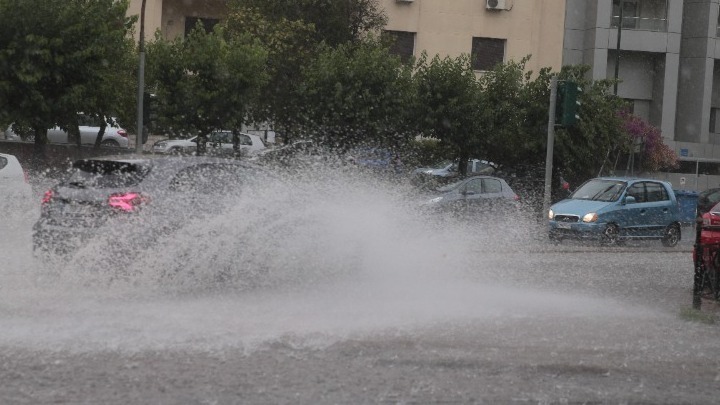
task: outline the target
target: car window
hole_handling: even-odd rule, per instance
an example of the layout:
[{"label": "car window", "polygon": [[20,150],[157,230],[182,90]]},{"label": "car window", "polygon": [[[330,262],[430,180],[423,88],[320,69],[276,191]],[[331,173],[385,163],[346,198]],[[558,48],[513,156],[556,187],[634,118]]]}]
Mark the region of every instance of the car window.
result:
[{"label": "car window", "polygon": [[635,198],[636,202],[640,203],[647,201],[645,194],[645,182],[640,182],[634,184],[628,188],[627,195]]},{"label": "car window", "polygon": [[8,160],[5,158],[0,156],[0,169],[3,169],[8,164]]},{"label": "car window", "polygon": [[79,114],[78,117],[78,121],[80,126],[100,127],[102,122],[101,118],[96,116],[91,115]]},{"label": "car window", "polygon": [[594,179],[588,181],[575,191],[569,198],[573,199],[592,200],[609,202],[618,200],[620,196],[627,186],[626,182],[618,180],[606,180]]},{"label": "car window", "polygon": [[706,204],[710,203],[714,203],[720,201],[720,189],[710,189],[712,190],[708,190],[704,191],[698,195],[698,201],[701,201]]},{"label": "car window", "polygon": [[502,186],[499,180],[487,178],[482,180],[483,182],[483,192],[486,193],[501,193],[502,191]]},{"label": "car window", "polygon": [[252,145],[252,141],[250,137],[249,136],[244,134],[240,134],[240,145]]},{"label": "car window", "polygon": [[235,186],[242,183],[243,178],[239,172],[239,167],[234,165],[216,164],[199,164],[182,169],[174,176],[170,183],[170,190],[180,192],[186,192],[217,195],[225,193]]},{"label": "car window", "polygon": [[213,132],[215,133],[211,133],[209,140],[212,143],[232,143],[232,134],[227,132]]},{"label": "car window", "polygon": [[480,179],[473,179],[469,181],[468,181],[465,186],[464,188],[466,192],[473,192],[477,194],[478,194],[482,192],[482,180]]},{"label": "car window", "polygon": [[447,192],[455,189],[460,186],[463,182],[463,180],[459,180],[443,186],[436,188],[440,192]]},{"label": "car window", "polygon": [[437,163],[430,166],[431,169],[448,169],[448,167],[453,165],[454,164],[450,161],[443,161],[438,163]]},{"label": "car window", "polygon": [[75,170],[62,184],[69,187],[84,188],[115,188],[132,186],[139,184],[142,180],[149,172],[150,168],[146,166],[124,162],[108,161],[83,160],[74,163],[73,167]]},{"label": "car window", "polygon": [[667,192],[665,187],[659,183],[651,182],[647,182],[646,185],[647,201],[650,202],[665,201],[669,200],[669,196]]}]

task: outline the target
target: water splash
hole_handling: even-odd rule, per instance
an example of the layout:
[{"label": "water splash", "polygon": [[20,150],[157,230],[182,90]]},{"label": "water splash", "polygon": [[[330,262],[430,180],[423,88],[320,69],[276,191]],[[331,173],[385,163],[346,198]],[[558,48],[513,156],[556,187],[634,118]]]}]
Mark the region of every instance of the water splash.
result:
[{"label": "water splash", "polygon": [[536,236],[529,228],[429,216],[417,210],[421,197],[397,179],[383,180],[357,172],[313,170],[305,174],[263,183],[261,187],[244,190],[242,194],[229,196],[229,208],[200,219],[188,214],[184,227],[151,239],[154,221],[139,222],[96,237],[69,260],[40,264],[22,260],[25,267],[35,267],[21,276],[0,275],[5,285],[0,301],[1,345],[30,346],[36,348],[80,350],[141,350],[179,347],[201,349],[231,346],[249,349],[278,339],[293,340],[297,337],[306,344],[323,346],[351,335],[435,325],[451,321],[482,321],[541,316],[550,313],[565,316],[630,316],[645,311],[598,299],[522,288],[513,281],[500,279],[504,258],[522,261],[521,252],[537,249]]}]

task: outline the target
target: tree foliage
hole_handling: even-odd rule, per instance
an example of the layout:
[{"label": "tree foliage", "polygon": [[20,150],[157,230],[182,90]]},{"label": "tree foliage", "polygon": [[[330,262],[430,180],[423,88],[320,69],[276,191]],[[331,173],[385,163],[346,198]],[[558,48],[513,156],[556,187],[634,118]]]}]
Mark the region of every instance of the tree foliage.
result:
[{"label": "tree foliage", "polygon": [[[656,171],[662,168],[674,168],[678,166],[677,154],[667,145],[663,141],[660,129],[648,123],[642,119],[623,110],[619,114],[622,120],[623,129],[629,138],[629,144],[633,145],[639,145],[640,158],[639,161],[640,165],[639,169],[647,171]],[[635,153],[634,147],[629,153]]]},{"label": "tree foliage", "polygon": [[[441,58],[436,56],[428,61],[426,54],[422,54],[416,66],[415,83],[417,90],[417,115],[418,131],[426,136],[435,138],[448,145],[459,160],[464,161],[470,157],[471,153],[479,148],[481,141],[479,114],[484,106],[483,92],[470,64],[469,56],[465,55],[454,58],[449,57]],[[460,165],[460,170],[466,170],[465,165]]]},{"label": "tree foliage", "polygon": [[247,34],[259,40],[268,51],[267,69],[270,78],[263,90],[263,96],[251,111],[254,122],[270,122],[285,135],[284,139],[291,137],[291,133],[298,131],[302,119],[301,102],[298,98],[297,88],[301,79],[301,69],[312,61],[322,49],[332,48],[349,43],[359,44],[367,35],[384,27],[386,19],[376,0],[351,0],[345,1],[323,0],[232,0],[228,5],[227,33]]},{"label": "tree foliage", "polygon": [[107,0],[73,0],[61,1],[27,0],[0,0],[0,115],[0,121],[11,121],[34,128],[36,143],[45,144],[47,130],[57,124],[64,128],[77,127],[77,112],[108,116],[113,115],[115,106],[128,95],[133,94],[131,86],[134,82],[126,78],[132,73],[132,43],[128,35],[133,20],[126,18],[127,1]]},{"label": "tree foliage", "polygon": [[350,42],[360,42],[366,35],[384,29],[387,19],[377,0],[231,0],[228,6],[231,11],[250,10],[255,10],[269,22],[274,23],[286,21],[301,22],[313,28],[313,34],[312,38],[315,43],[324,43],[329,46],[333,47]]},{"label": "tree foliage", "polygon": [[209,33],[198,27],[185,38],[179,38],[170,42],[158,38],[148,45],[148,87],[156,92],[158,103],[159,127],[173,134],[198,134],[204,137],[214,130],[221,129],[239,130],[245,120],[249,106],[256,101],[261,87],[268,78],[264,70],[267,53],[257,42],[245,36],[224,36],[221,27]]},{"label": "tree foliage", "polygon": [[266,67],[268,79],[261,91],[263,95],[251,108],[249,112],[250,119],[255,122],[272,122],[277,130],[287,133],[296,128],[300,104],[296,97],[296,87],[300,80],[300,69],[315,55],[317,46],[312,40],[315,27],[302,21],[273,17],[273,19],[260,13],[259,9],[237,7],[231,10],[226,21],[226,34],[236,36],[247,35],[259,41],[268,52]]},{"label": "tree foliage", "polygon": [[340,45],[335,49],[327,48],[303,69],[301,84],[298,88],[301,103],[304,107],[302,119],[306,130],[334,146],[344,148],[363,143],[373,143],[394,146],[404,143],[409,135],[410,105],[413,101],[411,67],[403,64],[398,57],[388,56],[388,50],[375,40],[369,40],[361,43]]}]

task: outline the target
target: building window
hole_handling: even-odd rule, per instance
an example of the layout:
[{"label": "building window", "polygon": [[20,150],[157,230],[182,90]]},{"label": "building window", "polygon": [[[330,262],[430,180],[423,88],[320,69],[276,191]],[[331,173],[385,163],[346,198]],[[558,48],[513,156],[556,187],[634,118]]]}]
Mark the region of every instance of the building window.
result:
[{"label": "building window", "polygon": [[475,37],[472,39],[471,62],[474,70],[487,71],[492,70],[495,66],[504,62],[506,42],[506,39]]},{"label": "building window", "polygon": [[620,4],[623,3],[623,20],[622,29],[631,29],[666,32],[667,30],[667,6],[668,0],[613,0],[613,6],[611,24],[611,28],[617,28],[620,17]]},{"label": "building window", "polygon": [[711,108],[710,111],[709,128],[709,132],[712,133],[716,133],[720,132],[720,131],[718,131],[717,123],[718,113],[720,112],[720,108]]},{"label": "building window", "polygon": [[201,23],[206,33],[212,32],[215,26],[219,21],[219,19],[208,18],[194,17],[185,17],[185,28],[184,33],[186,36],[196,27],[198,23]]},{"label": "building window", "polygon": [[415,36],[415,32],[397,31],[385,31],[386,34],[391,37],[393,41],[390,50],[390,54],[399,56],[403,62],[409,62],[414,54]]}]

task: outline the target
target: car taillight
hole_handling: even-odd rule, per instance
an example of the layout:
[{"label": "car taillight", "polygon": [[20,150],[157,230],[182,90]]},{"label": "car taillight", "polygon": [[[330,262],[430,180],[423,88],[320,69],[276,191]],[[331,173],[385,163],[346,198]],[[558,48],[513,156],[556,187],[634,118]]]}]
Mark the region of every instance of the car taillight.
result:
[{"label": "car taillight", "polygon": [[125,212],[133,212],[138,210],[140,206],[144,204],[148,201],[147,197],[138,193],[130,192],[126,193],[114,194],[109,197],[108,202],[109,206]]},{"label": "car taillight", "polygon": [[126,131],[121,129],[117,131],[118,135],[123,136],[121,137],[126,137],[128,136]]},{"label": "car taillight", "polygon": [[49,203],[54,197],[54,193],[52,189],[45,192],[41,201],[41,205],[45,205]]}]

